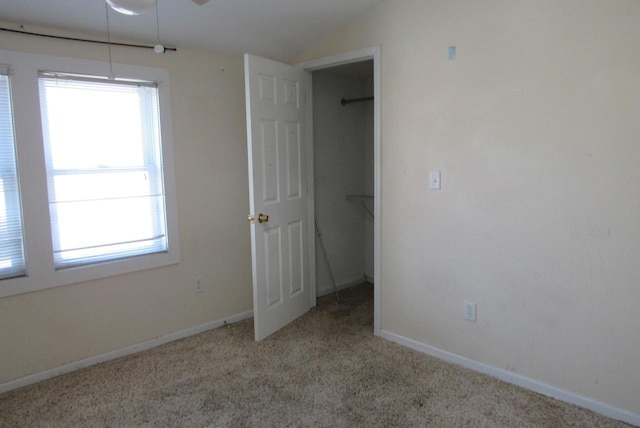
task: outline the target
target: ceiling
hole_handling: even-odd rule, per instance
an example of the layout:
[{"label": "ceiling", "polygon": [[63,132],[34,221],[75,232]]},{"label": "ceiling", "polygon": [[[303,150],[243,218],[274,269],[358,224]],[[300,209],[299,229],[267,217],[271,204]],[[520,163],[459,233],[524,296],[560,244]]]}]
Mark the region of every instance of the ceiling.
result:
[{"label": "ceiling", "polygon": [[[212,0],[201,6],[190,0],[158,0],[158,10],[160,41],[164,46],[219,52],[234,55],[240,55],[246,52],[279,60],[290,59],[323,37],[344,26],[371,7],[383,0]],[[2,0],[0,11],[0,21],[24,25],[24,31],[34,31],[30,26],[41,26],[75,31],[106,38],[107,31],[105,0]],[[111,38],[154,45],[157,39],[155,12],[138,16],[126,16],[110,10],[109,15]]]}]

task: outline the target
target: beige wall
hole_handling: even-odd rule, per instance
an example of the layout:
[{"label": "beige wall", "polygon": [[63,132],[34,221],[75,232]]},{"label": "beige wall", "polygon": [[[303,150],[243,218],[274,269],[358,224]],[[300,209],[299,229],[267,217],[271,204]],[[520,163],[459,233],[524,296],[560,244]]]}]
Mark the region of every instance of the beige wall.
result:
[{"label": "beige wall", "polygon": [[[113,48],[113,62],[168,68],[170,74],[172,119],[181,253],[182,262],[177,265],[0,299],[0,383],[209,322],[252,309],[251,284],[250,237],[246,217],[248,210],[248,193],[243,70],[242,59],[207,53],[197,53],[184,50],[158,55],[149,50]],[[102,60],[108,59],[106,46],[51,40],[2,32],[0,49]],[[195,295],[191,282],[195,276],[203,276],[206,291]]]},{"label": "beige wall", "polygon": [[[640,262],[640,24],[640,2],[633,0],[565,0],[461,1],[389,0],[295,59],[304,60],[380,44],[382,55],[382,238],[381,329],[640,414]],[[463,300],[477,301],[478,320],[476,324],[463,320]],[[428,170],[442,170],[442,191],[428,191]],[[457,61],[446,62],[447,46],[457,45]]]}]

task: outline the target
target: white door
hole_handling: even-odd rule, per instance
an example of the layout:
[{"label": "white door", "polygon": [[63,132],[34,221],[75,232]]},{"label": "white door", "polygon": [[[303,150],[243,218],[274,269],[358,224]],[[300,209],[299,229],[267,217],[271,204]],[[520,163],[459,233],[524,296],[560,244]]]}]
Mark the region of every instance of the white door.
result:
[{"label": "white door", "polygon": [[309,243],[307,171],[307,145],[305,139],[305,71],[300,69],[266,59],[245,54],[245,83],[247,114],[248,160],[250,196],[253,285],[254,328],[256,340],[261,340],[289,323],[310,309]]}]

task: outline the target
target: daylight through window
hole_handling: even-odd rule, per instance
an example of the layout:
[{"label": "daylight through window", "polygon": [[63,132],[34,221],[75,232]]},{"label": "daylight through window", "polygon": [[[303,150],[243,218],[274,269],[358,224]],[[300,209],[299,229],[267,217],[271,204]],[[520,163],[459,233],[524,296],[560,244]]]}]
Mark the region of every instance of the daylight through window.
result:
[{"label": "daylight through window", "polygon": [[158,92],[155,84],[148,82],[128,82],[81,76],[40,73],[39,80],[42,121],[54,258],[56,269],[167,251],[167,238],[159,121]]}]

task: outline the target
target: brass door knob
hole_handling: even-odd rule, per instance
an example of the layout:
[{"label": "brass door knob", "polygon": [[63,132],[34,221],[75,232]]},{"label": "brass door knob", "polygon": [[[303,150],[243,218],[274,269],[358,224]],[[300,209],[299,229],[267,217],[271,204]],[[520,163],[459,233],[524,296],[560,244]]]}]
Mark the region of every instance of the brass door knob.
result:
[{"label": "brass door knob", "polygon": [[259,223],[268,222],[269,220],[269,216],[262,213],[261,212],[258,216],[258,221]]}]

